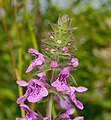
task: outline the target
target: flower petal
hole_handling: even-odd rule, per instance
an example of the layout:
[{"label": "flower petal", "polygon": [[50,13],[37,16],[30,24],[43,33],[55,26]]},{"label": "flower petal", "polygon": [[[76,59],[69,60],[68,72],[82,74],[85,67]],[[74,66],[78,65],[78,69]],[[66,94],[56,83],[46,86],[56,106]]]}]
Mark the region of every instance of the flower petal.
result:
[{"label": "flower petal", "polygon": [[40,73],[36,75],[39,77],[41,78],[39,79],[45,80],[46,78],[46,74],[44,72],[40,72]]},{"label": "flower petal", "polygon": [[27,111],[26,116],[25,116],[22,118],[16,118],[16,120],[38,120],[38,115],[39,117],[38,113],[37,113],[29,108],[27,105],[23,104],[20,105],[20,106],[22,109]]},{"label": "flower petal", "polygon": [[32,79],[29,81],[29,85],[33,85],[33,83],[39,85],[40,86],[44,86],[44,83],[36,79]]},{"label": "flower petal", "polygon": [[54,100],[56,100],[58,102],[60,102],[60,98],[56,95],[54,96]]},{"label": "flower petal", "polygon": [[43,120],[51,120],[51,118],[50,117],[47,117],[43,118]]},{"label": "flower petal", "polygon": [[20,104],[25,101],[27,97],[24,95],[25,96],[21,96],[21,97],[17,99],[17,104]]},{"label": "flower petal", "polygon": [[28,52],[34,56],[36,56],[39,52],[35,49],[31,48],[27,50],[29,51]]},{"label": "flower petal", "polygon": [[75,111],[75,109],[71,108],[69,109],[65,112],[67,115],[72,115]]},{"label": "flower petal", "polygon": [[38,62],[37,59],[34,59],[28,68],[27,67],[26,73],[30,72],[37,64],[38,66]]},{"label": "flower petal", "polygon": [[79,116],[75,118],[73,119],[75,120],[84,120],[84,117],[83,116]]},{"label": "flower petal", "polygon": [[24,87],[28,85],[28,83],[22,80],[18,80],[15,82],[19,85]]},{"label": "flower petal", "polygon": [[44,97],[48,95],[48,92],[46,88],[44,87],[42,87],[40,91],[40,94]]},{"label": "flower petal", "polygon": [[39,101],[43,98],[42,97],[39,93],[38,96],[34,91],[27,99],[28,101],[34,103]]},{"label": "flower petal", "polygon": [[65,100],[60,99],[56,94],[54,97],[54,98],[58,103],[60,107],[60,108],[65,109],[69,109],[71,106],[71,104],[67,97],[68,96],[63,96],[63,97]]},{"label": "flower petal", "polygon": [[60,107],[63,109],[69,109],[71,106],[71,104],[69,100],[68,99],[63,102],[64,101],[60,100]]},{"label": "flower petal", "polygon": [[54,88],[55,86],[58,91],[63,91],[71,89],[69,87],[69,86],[64,83],[61,85],[61,82],[60,82],[57,80],[51,84]]},{"label": "flower petal", "polygon": [[77,67],[79,64],[79,62],[77,58],[73,58],[72,57],[71,62],[73,66],[73,67]]},{"label": "flower petal", "polygon": [[78,100],[74,100],[76,101],[74,102],[77,107],[81,110],[85,109],[84,108],[83,104],[79,101]]},{"label": "flower petal", "polygon": [[79,86],[81,87],[74,87],[77,92],[81,92],[82,93],[88,90],[86,87],[85,87]]},{"label": "flower petal", "polygon": [[23,104],[20,105],[20,106],[22,109],[27,111],[28,113],[30,110],[30,109],[27,105]]}]

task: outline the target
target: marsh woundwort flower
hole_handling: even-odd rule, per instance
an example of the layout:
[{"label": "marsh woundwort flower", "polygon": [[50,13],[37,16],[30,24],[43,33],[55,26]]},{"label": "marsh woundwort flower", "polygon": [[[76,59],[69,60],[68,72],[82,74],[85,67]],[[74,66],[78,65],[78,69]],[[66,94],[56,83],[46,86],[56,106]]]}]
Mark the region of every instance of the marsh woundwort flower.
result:
[{"label": "marsh woundwort flower", "polygon": [[[71,104],[67,96],[63,95],[62,98],[63,96],[62,100],[59,96],[55,95],[54,98],[58,103],[60,107],[60,108],[65,109],[70,109],[71,105]],[[64,99],[63,100],[63,98],[64,98]]]},{"label": "marsh woundwort flower", "polygon": [[50,66],[53,68],[57,67],[58,65],[56,61],[51,61]]},{"label": "marsh woundwort flower", "polygon": [[39,115],[37,115],[39,114],[30,109],[27,105],[23,104],[21,104],[20,107],[27,112],[25,117],[21,118],[16,118],[16,120],[38,120]]},{"label": "marsh woundwort flower", "polygon": [[65,120],[72,120],[70,119],[70,115],[72,115],[74,113],[75,109],[71,108],[69,109],[64,113],[60,114],[59,117],[64,119]]},{"label": "marsh woundwort flower", "polygon": [[71,61],[73,67],[77,67],[79,64],[79,62],[77,58],[72,58]]},{"label": "marsh woundwort flower", "polygon": [[69,90],[70,89],[67,83],[66,78],[69,77],[69,73],[70,75],[69,70],[70,69],[65,69],[61,71],[56,80],[57,81],[55,81],[51,84],[54,88],[55,86],[58,91],[62,91]]},{"label": "marsh woundwort flower", "polygon": [[38,80],[45,80],[46,78],[46,74],[43,72],[38,73],[37,75],[40,79]]},{"label": "marsh woundwort flower", "polygon": [[30,83],[26,83],[25,81],[19,80],[18,79],[17,84],[23,87],[27,86],[27,89],[25,94],[19,98],[17,100],[18,105],[19,104],[26,100],[26,99],[30,102],[38,102],[39,101],[44,97],[48,95],[48,92],[46,88],[45,87],[44,83],[43,83],[40,81],[36,79],[32,79],[28,82]]},{"label": "marsh woundwort flower", "polygon": [[32,48],[31,47],[28,51],[31,55],[35,56],[35,58],[27,69],[26,72],[27,73],[31,71],[35,66],[42,65],[45,61],[45,56],[44,55],[40,53],[36,50]]},{"label": "marsh woundwort flower", "polygon": [[84,120],[84,117],[83,116],[79,116],[73,119],[70,118],[70,114],[71,116],[75,111],[75,109],[71,108],[69,109],[64,113],[59,115],[59,117],[63,119],[64,120]]},{"label": "marsh woundwort flower", "polygon": [[64,46],[66,47],[64,47],[61,49],[65,52],[68,52],[68,47]]},{"label": "marsh woundwort flower", "polygon": [[82,103],[78,100],[76,98],[76,92],[78,92],[82,93],[88,90],[87,89],[86,87],[79,86],[81,87],[71,87],[70,85],[70,90],[66,91],[67,96],[68,95],[78,108],[82,110],[83,108],[84,110],[84,107]]}]

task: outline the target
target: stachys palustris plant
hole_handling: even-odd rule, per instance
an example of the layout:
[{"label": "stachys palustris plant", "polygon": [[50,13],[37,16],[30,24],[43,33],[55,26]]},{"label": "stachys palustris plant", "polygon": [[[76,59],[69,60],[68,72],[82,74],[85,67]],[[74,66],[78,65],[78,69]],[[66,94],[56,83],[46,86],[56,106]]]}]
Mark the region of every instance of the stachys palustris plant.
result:
[{"label": "stachys palustris plant", "polygon": [[[84,108],[83,104],[80,102],[76,96],[76,92],[82,93],[88,90],[86,89],[88,88],[81,86],[77,86],[76,80],[75,82],[73,78],[73,77],[70,72],[78,67],[79,63],[79,61],[74,55],[74,50],[76,49],[75,44],[75,43],[72,32],[77,28],[70,28],[71,20],[67,15],[64,15],[59,17],[57,25],[50,22],[49,23],[54,31],[49,34],[48,39],[42,40],[43,44],[42,47],[43,45],[42,53],[40,53],[35,49],[31,48],[27,51],[36,58],[34,58],[34,59],[27,69],[26,72],[27,73],[31,72],[34,69],[36,69],[36,73],[33,75],[37,76],[31,79],[31,80],[27,82],[22,80],[18,80],[16,83],[22,87],[26,87],[26,91],[25,91],[24,95],[17,99],[17,104],[19,104],[21,108],[27,112],[25,117],[23,118],[16,118],[16,120],[53,120],[51,119],[58,120],[84,120],[84,116],[79,116],[72,119],[70,117],[75,111],[74,105],[72,108],[72,104],[74,104],[78,109],[83,110]],[[47,105],[46,114],[44,117],[38,112],[36,112],[30,109],[27,105],[23,104],[22,103],[27,100],[28,102],[32,103],[36,103],[42,100],[44,97],[48,99],[47,101]],[[56,100],[60,108],[65,110],[65,112],[57,115],[56,118],[52,118],[52,109],[54,106],[53,102]],[[70,86],[67,79],[71,79],[74,81],[75,85],[76,86]]]}]

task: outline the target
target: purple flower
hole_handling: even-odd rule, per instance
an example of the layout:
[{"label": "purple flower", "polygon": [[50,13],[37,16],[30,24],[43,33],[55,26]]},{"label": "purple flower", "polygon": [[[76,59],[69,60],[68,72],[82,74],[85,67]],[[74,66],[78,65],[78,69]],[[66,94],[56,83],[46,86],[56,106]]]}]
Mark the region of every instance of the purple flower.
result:
[{"label": "purple flower", "polygon": [[69,73],[70,75],[69,70],[70,69],[65,68],[65,69],[61,71],[56,81],[55,81],[51,84],[54,88],[55,86],[57,90],[60,91],[69,90],[70,89],[68,85],[67,86],[66,78],[69,77]]},{"label": "purple flower", "polygon": [[59,117],[65,120],[72,120],[70,119],[70,115],[72,115],[75,111],[75,109],[71,108],[69,109],[64,113],[59,115]]},{"label": "purple flower", "polygon": [[70,90],[66,91],[67,96],[68,95],[78,108],[82,110],[83,108],[84,110],[84,107],[82,103],[78,100],[76,98],[76,92],[78,92],[82,93],[88,90],[87,89],[86,87],[79,86],[81,87],[70,87]]},{"label": "purple flower", "polygon": [[36,79],[33,79],[29,81],[30,82],[26,84],[26,82],[21,80],[18,80],[17,83],[18,84],[21,86],[25,87],[26,85],[27,87],[27,89],[25,94],[19,98],[17,100],[17,104],[19,104],[25,101],[26,99],[30,102],[38,102],[39,101],[44,97],[48,95],[48,93],[47,89],[46,89],[44,84],[40,81]]},{"label": "purple flower", "polygon": [[79,62],[77,58],[72,58],[71,61],[73,67],[77,67],[79,64]]},{"label": "purple flower", "polygon": [[52,66],[50,67],[57,67],[58,65],[56,61],[51,61],[50,65]]},{"label": "purple flower", "polygon": [[68,52],[68,47],[64,47],[61,49],[65,52]]},{"label": "purple flower", "polygon": [[60,99],[60,97],[56,95],[55,94],[54,98],[58,103],[61,108],[64,109],[70,109],[71,105],[70,101],[69,101],[67,96],[64,95],[63,97],[65,100]]},{"label": "purple flower", "polygon": [[[73,120],[70,118],[70,114],[71,116],[75,111],[75,109],[71,108],[69,109],[64,113],[59,115],[59,117],[63,119],[64,120]],[[73,119],[74,120],[84,120],[84,117],[83,116],[79,116]]]},{"label": "purple flower", "polygon": [[84,117],[83,116],[79,116],[73,119],[74,120],[84,120]]},{"label": "purple flower", "polygon": [[16,120],[38,120],[39,115],[35,112],[31,110],[30,109],[27,105],[23,104],[20,105],[20,106],[22,109],[27,111],[27,113],[25,117],[23,118],[16,118]]},{"label": "purple flower", "polygon": [[38,65],[42,65],[45,61],[44,55],[40,53],[36,50],[32,48],[31,48],[27,51],[34,56],[35,56],[35,58],[30,66],[27,68],[26,73],[30,72],[34,67]]},{"label": "purple flower", "polygon": [[47,117],[43,118],[43,120],[51,120],[51,118],[50,117]]},{"label": "purple flower", "polygon": [[36,75],[39,77],[41,78],[38,80],[45,80],[46,78],[46,74],[43,72],[40,73]]}]

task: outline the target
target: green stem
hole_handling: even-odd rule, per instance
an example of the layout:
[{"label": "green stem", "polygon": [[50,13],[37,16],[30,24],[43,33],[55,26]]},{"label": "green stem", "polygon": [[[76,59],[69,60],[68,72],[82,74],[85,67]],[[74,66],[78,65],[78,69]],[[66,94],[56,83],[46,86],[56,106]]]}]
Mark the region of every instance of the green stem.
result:
[{"label": "green stem", "polygon": [[[20,79],[18,80],[22,79],[22,49],[20,45],[18,53],[19,56],[18,61],[18,67]],[[19,86],[18,85],[19,97],[23,95],[23,89]],[[25,115],[25,111],[21,109],[21,116],[24,117]]]},{"label": "green stem", "polygon": [[[22,48],[20,39],[19,34],[19,30],[17,30],[17,34],[18,32],[17,36],[18,40],[18,44],[20,44],[18,51],[18,71],[16,68],[14,69],[16,76],[17,80],[21,80],[22,76]],[[20,97],[23,95],[23,89],[18,85],[19,98]],[[14,5],[14,17],[16,20],[16,14],[17,10],[16,5]],[[25,116],[25,112],[24,109],[23,111],[21,107],[21,117],[24,117]],[[16,23],[16,25],[17,25],[17,24]],[[19,27],[18,26],[18,28],[19,28]]]},{"label": "green stem", "polygon": [[[22,61],[22,53],[20,49],[19,52],[20,53],[19,56],[19,66],[20,74],[16,68],[16,62],[13,50],[12,45],[12,43],[9,31],[6,24],[5,19],[3,17],[1,18],[3,26],[6,32],[8,39],[8,45],[12,59],[13,67],[14,71],[16,75],[17,80],[20,80],[21,79],[20,75],[22,72],[22,63],[21,65]],[[18,87],[19,95],[19,97],[23,95],[23,94],[22,87],[21,89],[19,85]],[[24,117],[25,113],[21,108],[21,116]]]},{"label": "green stem", "polygon": [[[23,94],[23,89],[18,85],[19,96],[22,96]],[[22,109],[23,108],[20,108],[21,110],[21,117],[24,117],[25,115],[25,111],[23,110]]]},{"label": "green stem", "polygon": [[51,118],[52,111],[53,99],[53,94],[50,94],[48,97],[47,112],[47,116]]},{"label": "green stem", "polygon": [[52,112],[53,118],[56,118],[57,115],[55,109],[54,105],[53,104]]},{"label": "green stem", "polygon": [[[53,94],[50,94],[48,97],[47,110],[47,116],[51,118],[52,111],[53,109],[53,105],[52,107],[53,103]],[[52,76],[50,82],[51,84],[54,78],[55,70],[52,71]]]}]

